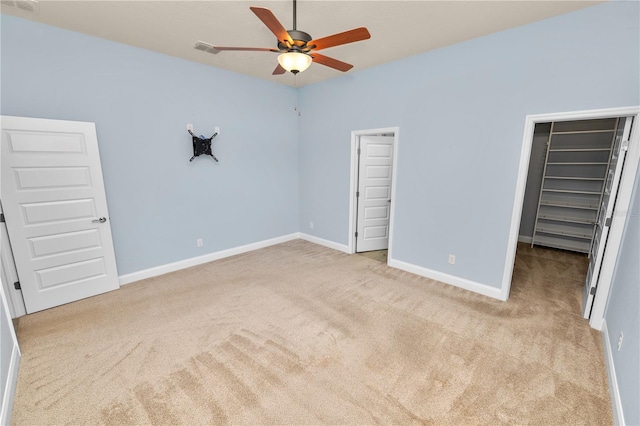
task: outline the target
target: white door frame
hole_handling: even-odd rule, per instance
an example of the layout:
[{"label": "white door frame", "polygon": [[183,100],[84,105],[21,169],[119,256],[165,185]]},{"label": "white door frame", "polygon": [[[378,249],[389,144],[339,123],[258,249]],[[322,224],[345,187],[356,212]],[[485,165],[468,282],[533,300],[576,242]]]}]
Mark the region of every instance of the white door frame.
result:
[{"label": "white door frame", "polygon": [[399,127],[390,127],[386,128],[351,131],[351,161],[350,184],[349,195],[350,199],[349,204],[349,223],[348,246],[348,253],[354,254],[356,249],[356,241],[355,234],[357,218],[357,199],[356,195],[358,176],[358,160],[357,147],[360,136],[377,136],[385,134],[393,134],[393,148],[392,171],[391,194],[391,201],[389,225],[389,235],[388,254],[387,259],[392,259],[392,253],[393,229],[395,204],[395,195],[398,151],[399,133]]},{"label": "white door frame", "polygon": [[14,288],[14,283],[19,281],[8,234],[6,223],[0,224],[1,241],[0,244],[0,263],[1,261],[3,287],[7,300],[8,307],[11,318],[16,318],[27,314],[21,290]]},{"label": "white door frame", "polygon": [[628,212],[636,174],[640,160],[640,106],[580,111],[530,115],[526,116],[512,215],[501,292],[501,299],[507,300],[509,296],[513,271],[526,183],[529,167],[534,128],[537,123],[557,121],[568,121],[619,117],[624,116],[634,116],[634,123],[625,165],[620,182],[614,215],[622,220],[614,220],[610,229],[607,244],[610,249],[605,252],[601,268],[599,285],[594,299],[592,311],[589,322],[592,328],[601,330],[604,318],[605,310],[617,257],[626,221],[629,216]]},{"label": "white door frame", "polygon": [[11,351],[8,359],[3,359],[2,363],[8,363],[8,373],[5,382],[0,383],[1,386],[4,386],[3,393],[3,397],[0,401],[0,424],[5,425],[10,423],[18,378],[18,374],[21,357],[21,352],[11,317],[9,314],[9,308],[3,285],[0,285],[0,303],[2,303],[5,316],[4,318],[0,318],[0,322],[6,323],[11,335],[11,343],[2,341],[2,345],[11,345]]}]

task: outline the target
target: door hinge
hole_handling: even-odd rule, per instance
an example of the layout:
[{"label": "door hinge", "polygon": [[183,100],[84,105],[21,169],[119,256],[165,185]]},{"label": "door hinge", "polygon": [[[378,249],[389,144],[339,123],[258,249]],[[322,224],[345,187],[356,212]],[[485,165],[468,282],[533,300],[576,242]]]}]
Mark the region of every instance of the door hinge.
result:
[{"label": "door hinge", "polygon": [[605,219],[604,226],[610,227],[612,222],[612,217],[609,217]]},{"label": "door hinge", "polygon": [[359,197],[359,191],[356,192],[356,197]]},{"label": "door hinge", "polygon": [[357,154],[360,155],[361,153],[361,148],[358,148],[357,150]]},{"label": "door hinge", "polygon": [[625,139],[627,140],[622,141],[620,150],[626,152],[628,149],[629,143],[629,139]]},{"label": "door hinge", "polygon": [[17,282],[14,282],[14,288],[17,290],[21,290],[21,286],[19,281],[15,281]]},{"label": "door hinge", "polygon": [[358,237],[358,233],[356,230],[355,235],[356,239]]},{"label": "door hinge", "polygon": [[0,215],[0,223],[5,223],[5,217],[3,213],[1,214]]},{"label": "door hinge", "polygon": [[592,287],[590,290],[590,295],[595,295],[596,293],[596,287]]}]

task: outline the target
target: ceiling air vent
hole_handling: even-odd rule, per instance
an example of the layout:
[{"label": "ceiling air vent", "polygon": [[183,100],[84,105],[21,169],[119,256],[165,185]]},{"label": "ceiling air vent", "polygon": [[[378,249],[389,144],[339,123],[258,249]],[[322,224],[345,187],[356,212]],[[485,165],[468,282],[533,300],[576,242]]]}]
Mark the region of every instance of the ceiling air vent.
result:
[{"label": "ceiling air vent", "polygon": [[219,50],[215,49],[213,45],[201,41],[197,41],[194,45],[195,49],[215,54],[219,53]]},{"label": "ceiling air vent", "polygon": [[1,0],[0,3],[4,6],[21,9],[27,12],[34,13],[39,13],[39,2],[36,0],[15,0],[17,1],[9,0]]}]

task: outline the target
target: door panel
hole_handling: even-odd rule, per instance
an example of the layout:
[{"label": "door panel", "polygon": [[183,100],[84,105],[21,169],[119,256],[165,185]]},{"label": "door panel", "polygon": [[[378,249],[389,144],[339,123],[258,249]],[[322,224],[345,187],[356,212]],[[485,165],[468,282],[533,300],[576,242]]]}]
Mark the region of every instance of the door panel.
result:
[{"label": "door panel", "polygon": [[89,188],[91,184],[88,167],[68,167],[64,168],[60,167],[51,168],[43,167],[38,168],[18,168],[14,169],[16,176],[16,182],[19,189],[40,189],[70,187],[80,188],[79,187]]},{"label": "door panel", "polygon": [[605,252],[608,234],[614,211],[616,198],[623,166],[626,155],[626,148],[623,148],[623,142],[629,140],[631,132],[632,117],[620,119],[613,146],[606,181],[592,243],[589,254],[589,267],[583,290],[583,317],[588,319],[590,316],[603,258]]},{"label": "door panel", "polygon": [[65,264],[50,268],[35,271],[37,276],[39,289],[49,289],[53,287],[58,287],[64,285],[79,283],[81,281],[85,282],[106,276],[106,269],[102,257],[89,260],[70,264]]},{"label": "door panel", "polygon": [[104,189],[94,123],[87,123],[2,116],[2,200],[26,309],[30,313],[116,289],[119,285]]},{"label": "door panel", "polygon": [[390,187],[386,186],[376,187],[373,186],[365,188],[365,197],[369,200],[389,200],[391,196],[390,193]]},{"label": "door panel", "polygon": [[49,235],[29,238],[32,257],[35,258],[71,252],[78,250],[93,248],[100,248],[101,244],[98,229],[91,229],[89,230],[79,231],[67,233],[62,233],[54,235]]},{"label": "door panel", "polygon": [[38,203],[22,204],[23,219],[24,223],[28,225],[36,224],[57,226],[59,221],[75,221],[94,217],[97,215],[95,205],[93,199],[82,199],[78,200],[70,200]]},{"label": "door panel", "polygon": [[[368,165],[364,167],[366,171],[365,176],[366,179],[391,179],[391,166],[382,166]],[[371,156],[368,160],[372,160]]]},{"label": "door panel", "polygon": [[393,137],[381,136],[360,136],[359,170],[358,177],[358,206],[356,252],[379,250],[388,248],[391,186],[393,158]]},{"label": "door panel", "polygon": [[49,134],[37,132],[23,131],[8,131],[8,141],[11,152],[18,153],[37,153],[41,154],[48,153],[52,154],[69,153],[83,154],[86,153],[85,144],[85,140],[81,134],[67,134],[61,133],[53,134]]},{"label": "door panel", "polygon": [[366,228],[364,232],[364,238],[369,240],[373,239],[388,238],[388,227],[383,225],[384,226],[371,226]]}]

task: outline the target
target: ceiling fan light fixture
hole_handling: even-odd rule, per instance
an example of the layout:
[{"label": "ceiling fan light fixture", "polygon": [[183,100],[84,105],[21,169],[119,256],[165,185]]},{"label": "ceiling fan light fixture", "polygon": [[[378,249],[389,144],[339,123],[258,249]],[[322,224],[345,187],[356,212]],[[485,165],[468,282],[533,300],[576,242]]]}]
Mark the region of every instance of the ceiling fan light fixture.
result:
[{"label": "ceiling fan light fixture", "polygon": [[286,70],[295,74],[296,74],[305,70],[311,65],[312,59],[309,55],[303,53],[297,52],[287,52],[278,56],[278,61],[281,66]]}]

